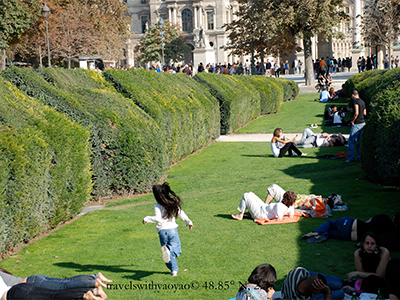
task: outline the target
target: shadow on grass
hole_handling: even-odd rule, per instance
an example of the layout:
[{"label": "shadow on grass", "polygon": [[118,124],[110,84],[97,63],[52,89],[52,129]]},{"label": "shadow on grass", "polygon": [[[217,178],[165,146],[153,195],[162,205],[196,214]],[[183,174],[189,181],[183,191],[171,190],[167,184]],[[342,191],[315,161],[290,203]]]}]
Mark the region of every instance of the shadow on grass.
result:
[{"label": "shadow on grass", "polygon": [[132,275],[127,275],[122,277],[129,279],[141,281],[145,277],[150,276],[154,274],[165,274],[169,275],[169,272],[150,271],[136,270],[132,269],[127,266],[125,269],[124,266],[101,265],[89,264],[79,264],[72,262],[63,262],[61,263],[55,263],[54,265],[59,267],[73,269],[80,272],[90,273],[97,272],[99,269],[103,273],[105,273],[107,277],[111,278],[113,277],[108,274],[113,273],[132,273]]}]

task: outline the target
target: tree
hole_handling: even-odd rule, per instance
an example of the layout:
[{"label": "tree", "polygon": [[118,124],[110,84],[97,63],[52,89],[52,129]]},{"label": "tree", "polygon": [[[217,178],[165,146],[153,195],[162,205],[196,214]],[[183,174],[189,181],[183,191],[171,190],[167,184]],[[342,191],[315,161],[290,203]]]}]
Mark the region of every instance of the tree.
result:
[{"label": "tree", "polygon": [[[236,31],[230,33],[235,42],[236,36],[241,36],[240,38],[246,41],[244,48],[248,51],[248,42],[251,32],[251,22],[256,25],[254,32],[253,38],[260,54],[263,49],[265,53],[272,54],[281,53],[285,48],[291,51],[295,49],[295,44],[297,39],[303,39],[305,59],[306,80],[306,84],[314,86],[315,82],[313,71],[311,38],[320,32],[325,38],[334,37],[341,37],[341,34],[333,29],[340,24],[341,21],[348,18],[341,7],[343,0],[255,0],[252,5],[247,8],[246,13],[240,12],[238,16],[244,19],[235,21],[225,28]],[[236,49],[244,45],[235,43]],[[255,9],[250,7],[255,5]],[[266,42],[262,41],[266,38]]]},{"label": "tree", "polygon": [[305,62],[306,84],[313,86],[315,82],[312,59],[312,44],[311,39],[317,34],[321,34],[327,39],[330,37],[342,38],[342,34],[333,29],[339,25],[341,21],[347,19],[348,17],[343,10],[343,0],[267,0],[274,2],[279,15],[279,19],[281,22],[282,30],[289,31],[291,36],[303,39]]},{"label": "tree", "polygon": [[235,14],[236,18],[230,23],[223,26],[228,34],[230,41],[229,45],[222,47],[226,50],[230,51],[230,54],[239,56],[252,54],[252,49],[251,44],[253,39],[253,45],[256,57],[260,58],[263,63],[265,55],[280,56],[287,53],[289,49],[295,49],[295,43],[294,39],[279,27],[279,23],[274,16],[274,3],[271,1],[255,1],[250,3],[246,2],[242,2],[238,10]]},{"label": "tree", "polygon": [[[124,52],[124,48],[130,35],[130,28],[131,20],[128,14],[128,9],[124,1],[116,0],[48,0],[47,3],[51,11],[49,22],[49,34],[51,54],[53,59],[67,59],[69,68],[71,65],[71,59],[80,55],[100,55],[107,59],[112,59],[121,58]],[[42,50],[47,47],[45,38],[44,23],[43,19],[39,18],[23,36],[22,42],[13,49],[14,53],[26,58],[28,60],[32,54],[41,57]]]},{"label": "tree", "polygon": [[[386,46],[389,52],[389,60],[391,57],[391,53],[392,47],[399,35],[400,31],[400,2],[397,0],[372,0],[366,3],[363,16],[362,17],[362,29],[365,41],[371,44]],[[391,63],[389,61],[389,67],[391,67]]]},{"label": "tree", "polygon": [[18,42],[25,31],[32,26],[32,25],[37,18],[39,11],[39,3],[35,0],[1,0],[0,3],[0,52],[1,59],[0,66],[0,70],[4,70],[5,68],[6,49],[11,45]]},{"label": "tree", "polygon": [[[189,46],[186,44],[186,40],[178,26],[169,23],[171,22],[165,21],[163,38],[165,38],[164,43],[165,43],[164,50],[164,60],[167,62],[171,61],[174,62],[182,61],[184,58],[184,54],[190,50]],[[144,35],[140,40],[138,45],[135,50],[138,54],[138,60],[143,63],[162,60],[162,49],[161,44],[160,26],[158,22],[151,25]]]}]

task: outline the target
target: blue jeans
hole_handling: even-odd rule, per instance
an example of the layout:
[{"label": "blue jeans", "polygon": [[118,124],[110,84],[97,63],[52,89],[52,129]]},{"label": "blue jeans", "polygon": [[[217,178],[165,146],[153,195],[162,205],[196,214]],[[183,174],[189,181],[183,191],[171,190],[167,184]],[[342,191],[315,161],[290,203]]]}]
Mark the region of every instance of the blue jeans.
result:
[{"label": "blue jeans", "polygon": [[97,276],[97,273],[92,275],[80,275],[69,278],[62,278],[64,279],[57,278],[53,278],[42,275],[35,275],[27,277],[26,283],[30,283],[35,286],[47,289],[56,290],[60,290],[74,288],[94,288]]},{"label": "blue jeans", "polygon": [[[361,141],[363,130],[365,123],[360,123],[362,124],[355,124],[351,126],[350,134],[348,142],[349,148],[348,147],[347,157],[347,161],[352,161],[360,159],[360,155]],[[356,154],[354,157],[354,149],[356,146]]]},{"label": "blue jeans", "polygon": [[319,235],[326,234],[328,235],[328,238],[332,238],[337,239],[350,241],[351,239],[351,235],[352,225],[355,219],[351,217],[344,217],[337,220],[329,220],[324,223],[321,225],[315,230],[313,230],[319,234]]},{"label": "blue jeans", "polygon": [[[344,291],[340,288],[342,288],[342,279],[336,276],[326,275],[326,274],[318,273],[320,274],[324,276],[327,280],[327,285],[330,289],[332,293],[332,299],[343,299],[344,297]],[[319,300],[323,300],[324,298],[324,294],[320,293],[316,293],[318,294],[314,294],[314,299]],[[315,272],[309,271],[310,275],[316,274],[319,272]]]},{"label": "blue jeans", "polygon": [[170,262],[166,263],[166,265],[171,271],[171,272],[179,270],[176,258],[180,256],[181,252],[181,245],[178,233],[177,228],[172,228],[174,229],[167,229],[161,230],[158,232],[160,240],[161,246],[165,246],[169,249],[170,253]]}]

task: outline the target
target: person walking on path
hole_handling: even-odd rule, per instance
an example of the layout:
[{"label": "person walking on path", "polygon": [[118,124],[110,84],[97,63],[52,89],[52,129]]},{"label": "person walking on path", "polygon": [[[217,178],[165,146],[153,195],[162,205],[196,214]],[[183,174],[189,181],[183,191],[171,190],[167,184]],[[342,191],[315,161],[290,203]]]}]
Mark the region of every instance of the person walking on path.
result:
[{"label": "person walking on path", "polygon": [[353,118],[351,122],[351,127],[350,134],[348,142],[349,147],[348,149],[346,162],[350,162],[360,160],[360,153],[361,141],[364,125],[365,127],[365,121],[364,117],[366,114],[366,109],[365,102],[359,98],[359,94],[357,90],[352,91],[352,98],[354,102],[354,113]]}]

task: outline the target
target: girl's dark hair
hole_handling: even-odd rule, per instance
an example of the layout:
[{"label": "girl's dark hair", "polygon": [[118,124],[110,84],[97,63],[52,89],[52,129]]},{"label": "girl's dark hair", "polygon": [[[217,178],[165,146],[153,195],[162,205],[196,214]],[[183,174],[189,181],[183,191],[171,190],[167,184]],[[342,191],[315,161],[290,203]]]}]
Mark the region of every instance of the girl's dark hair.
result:
[{"label": "girl's dark hair", "polygon": [[258,266],[252,271],[252,272],[248,279],[248,282],[254,284],[258,285],[258,286],[266,291],[271,287],[274,287],[274,285],[277,279],[276,276],[276,272],[273,266],[269,264],[263,264]]},{"label": "girl's dark hair", "polygon": [[162,216],[169,218],[167,219],[174,217],[178,217],[179,211],[181,208],[181,201],[178,195],[175,194],[171,189],[168,183],[166,181],[164,184],[160,185],[154,185],[152,188],[154,196],[157,202],[158,203],[164,207],[166,211],[166,216]]},{"label": "girl's dark hair", "polygon": [[[369,231],[364,234],[360,242],[361,248],[359,253],[364,271],[367,272],[376,273],[376,271],[381,259],[381,253],[382,251],[379,245],[379,240],[378,242],[377,235],[373,232]],[[374,253],[370,254],[366,252],[363,246],[363,244],[368,236],[375,240],[377,249]]]},{"label": "girl's dark hair", "polygon": [[282,199],[282,203],[286,205],[288,207],[292,206],[295,202],[297,198],[297,196],[295,192],[293,191],[286,191],[283,196]]},{"label": "girl's dark hair", "polygon": [[279,137],[279,132],[283,130],[280,128],[276,128],[273,133],[273,135],[277,137],[278,135]]}]

